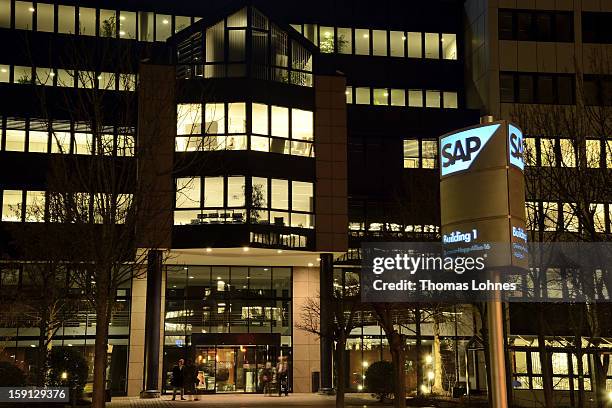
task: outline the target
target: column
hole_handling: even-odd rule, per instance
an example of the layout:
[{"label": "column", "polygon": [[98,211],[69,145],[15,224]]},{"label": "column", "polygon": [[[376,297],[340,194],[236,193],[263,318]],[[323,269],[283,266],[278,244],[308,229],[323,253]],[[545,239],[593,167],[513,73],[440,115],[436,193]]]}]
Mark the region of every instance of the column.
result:
[{"label": "column", "polygon": [[162,267],[162,250],[150,250],[148,254],[147,275],[147,286],[145,332],[144,363],[144,388],[141,394],[141,398],[156,398],[160,397],[159,384],[160,327],[161,311]]},{"label": "column", "polygon": [[320,265],[320,327],[323,335],[320,340],[321,381],[321,392],[331,392],[333,388],[332,376],[333,368],[332,356],[333,354],[333,340],[325,330],[328,330],[333,321],[331,302],[333,301],[333,255],[329,253],[325,253],[320,256],[321,260]]}]

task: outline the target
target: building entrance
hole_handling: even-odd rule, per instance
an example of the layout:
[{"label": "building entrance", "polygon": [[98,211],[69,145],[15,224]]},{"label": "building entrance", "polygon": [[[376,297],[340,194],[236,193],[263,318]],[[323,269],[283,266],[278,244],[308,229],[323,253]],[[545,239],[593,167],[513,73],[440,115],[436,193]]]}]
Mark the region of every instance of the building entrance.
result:
[{"label": "building entrance", "polygon": [[287,349],[281,349],[280,342],[280,336],[267,334],[194,334],[192,339],[193,343],[193,358],[197,372],[197,389],[199,393],[262,393],[264,386],[262,379],[265,367],[273,369],[277,366],[280,356],[283,361],[287,361]]}]

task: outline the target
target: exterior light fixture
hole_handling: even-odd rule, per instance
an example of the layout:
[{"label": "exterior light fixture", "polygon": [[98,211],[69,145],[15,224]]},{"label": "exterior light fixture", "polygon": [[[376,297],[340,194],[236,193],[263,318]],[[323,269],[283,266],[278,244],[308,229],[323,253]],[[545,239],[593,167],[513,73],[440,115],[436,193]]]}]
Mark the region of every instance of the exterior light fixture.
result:
[{"label": "exterior light fixture", "polygon": [[250,248],[245,246],[245,247],[242,248],[244,252],[248,252],[250,249]]},{"label": "exterior light fixture", "polygon": [[206,252],[212,252],[212,248],[208,247],[206,248]]},{"label": "exterior light fixture", "polygon": [[283,250],[279,249],[277,251],[278,255],[279,254],[283,252]]},{"label": "exterior light fixture", "polygon": [[66,380],[68,377],[68,373],[65,371],[61,373],[61,379]]}]

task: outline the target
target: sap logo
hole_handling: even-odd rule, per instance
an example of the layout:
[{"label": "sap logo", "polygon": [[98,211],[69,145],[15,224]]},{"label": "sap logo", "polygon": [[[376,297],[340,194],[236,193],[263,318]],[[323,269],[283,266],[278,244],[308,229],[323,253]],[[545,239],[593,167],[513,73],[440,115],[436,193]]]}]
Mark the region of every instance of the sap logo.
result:
[{"label": "sap logo", "polygon": [[454,146],[450,143],[445,144],[442,148],[442,156],[445,161],[443,161],[443,167],[447,167],[453,165],[458,160],[467,161],[471,160],[472,154],[478,152],[481,146],[481,140],[477,137],[469,137],[464,140],[457,140],[454,144]]},{"label": "sap logo", "polygon": [[512,236],[525,242],[527,242],[528,238],[527,233],[522,228],[513,226],[512,229]]},{"label": "sap logo", "polygon": [[491,124],[462,131],[443,137],[440,144],[441,172],[442,177],[456,172],[468,169],[487,143],[499,128],[501,124]]},{"label": "sap logo", "polygon": [[523,135],[520,129],[510,123],[508,129],[509,141],[509,160],[510,164],[515,166],[524,171],[524,150]]}]

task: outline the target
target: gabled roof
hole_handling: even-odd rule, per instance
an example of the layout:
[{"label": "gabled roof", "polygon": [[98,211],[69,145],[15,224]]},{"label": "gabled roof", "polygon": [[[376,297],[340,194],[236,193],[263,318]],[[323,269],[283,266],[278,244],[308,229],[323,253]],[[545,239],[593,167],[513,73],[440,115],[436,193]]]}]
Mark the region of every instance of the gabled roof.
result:
[{"label": "gabled roof", "polygon": [[183,29],[173,35],[167,39],[167,43],[174,45],[188,38],[193,34],[199,32],[203,33],[207,28],[217,23],[224,18],[233,14],[246,7],[253,7],[268,18],[270,22],[274,24],[287,33],[290,38],[296,41],[308,50],[314,53],[319,53],[319,48],[288,24],[275,19],[274,13],[266,8],[265,1],[255,0],[231,0],[225,5],[219,8],[202,19]]}]

